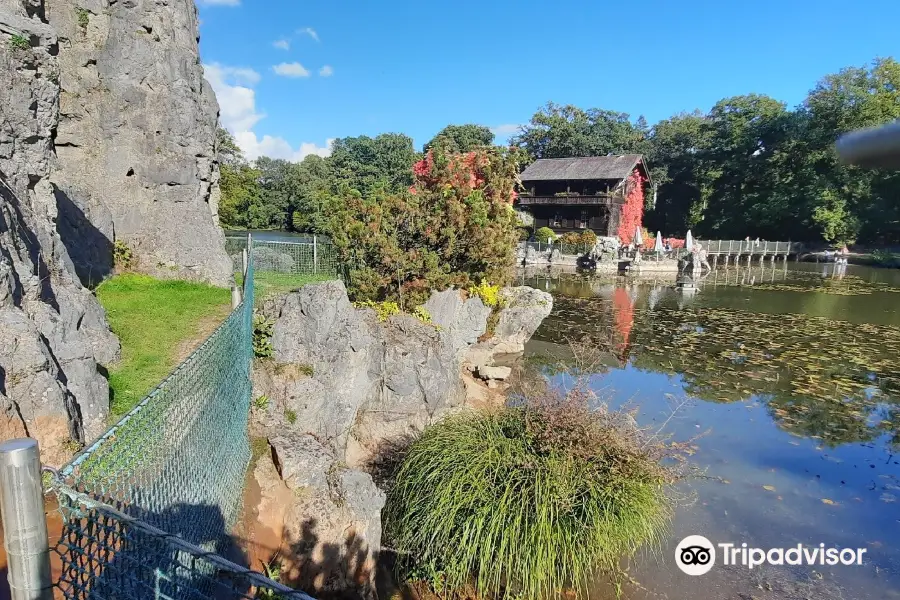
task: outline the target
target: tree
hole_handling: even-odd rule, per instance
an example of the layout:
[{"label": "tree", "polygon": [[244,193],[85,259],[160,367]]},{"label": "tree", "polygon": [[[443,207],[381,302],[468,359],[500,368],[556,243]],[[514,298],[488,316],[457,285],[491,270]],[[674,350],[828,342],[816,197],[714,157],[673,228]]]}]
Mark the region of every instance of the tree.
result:
[{"label": "tree", "polygon": [[246,164],[246,160],[243,153],[230,133],[222,127],[217,127],[217,133],[216,146],[217,158],[221,166],[236,167]]},{"label": "tree", "polygon": [[654,170],[653,174],[658,190],[657,206],[647,217],[647,225],[652,230],[666,231],[671,235],[684,235],[688,229],[695,228],[702,218],[705,207],[703,162],[702,158],[709,147],[711,130],[705,116],[699,110],[692,113],[682,113],[659,122],[652,129],[647,160]]},{"label": "tree", "polygon": [[441,145],[445,151],[458,153],[471,151],[492,145],[495,137],[489,128],[480,125],[470,124],[463,125],[449,125],[436,134],[434,138],[425,144],[423,149],[426,153],[433,146]]},{"label": "tree", "polygon": [[316,155],[309,155],[292,170],[289,184],[294,193],[291,209],[291,226],[294,230],[318,233],[326,233],[329,227],[328,223],[332,212],[331,206],[335,198],[330,191],[335,184],[333,169],[329,160]]},{"label": "tree", "polygon": [[359,191],[362,196],[369,196],[377,186],[382,186],[389,192],[395,192],[409,187],[413,182],[412,165],[418,158],[411,138],[402,134],[388,133],[372,138],[365,136],[342,138],[334,142],[329,160],[339,182]]},{"label": "tree", "polygon": [[345,187],[332,220],[332,237],[342,259],[351,266],[350,291],[353,298],[371,300],[400,300],[406,308],[425,300],[430,290],[454,286],[463,288],[484,282],[501,286],[509,280],[517,237],[517,219],[512,206],[518,174],[518,152],[499,148],[485,148],[465,154],[449,154],[437,146],[415,165],[415,185],[411,188],[392,193],[379,186],[364,197],[358,190]]},{"label": "tree", "polygon": [[646,153],[649,149],[645,120],[641,118],[637,124],[630,123],[629,114],[599,109],[584,110],[571,105],[561,106],[551,102],[539,110],[523,128],[521,133],[511,138],[510,142],[525,150],[535,159],[593,156],[604,156],[609,154]]},{"label": "tree", "polygon": [[248,164],[242,152],[230,134],[220,127],[217,131],[217,158],[220,164],[220,183],[221,197],[218,210],[220,224],[227,228],[249,228],[260,217],[261,189],[259,182],[259,173]]}]

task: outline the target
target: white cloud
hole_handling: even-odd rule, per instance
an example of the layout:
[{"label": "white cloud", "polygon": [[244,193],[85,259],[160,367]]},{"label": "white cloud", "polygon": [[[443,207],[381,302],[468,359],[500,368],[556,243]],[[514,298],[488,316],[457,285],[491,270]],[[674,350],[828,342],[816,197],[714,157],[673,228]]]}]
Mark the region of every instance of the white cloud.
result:
[{"label": "white cloud", "polygon": [[281,63],[272,67],[273,71],[280,76],[296,78],[308,77],[311,73],[298,62],[294,62],[292,63]]},{"label": "white cloud", "polygon": [[240,5],[240,0],[198,0],[198,4],[209,6],[215,6],[219,5],[224,6],[236,6]]},{"label": "white cloud", "polygon": [[334,72],[333,68],[329,65],[324,65],[319,71],[319,75],[323,77],[330,77]]},{"label": "white cloud", "polygon": [[248,159],[253,160],[261,156],[298,162],[307,156],[313,154],[324,157],[330,155],[334,139],[328,139],[323,147],[311,142],[303,142],[298,149],[292,148],[289,142],[280,137],[265,135],[260,139],[253,131],[246,131],[235,134],[235,140],[244,152]]},{"label": "white cloud", "polygon": [[297,33],[303,35],[309,35],[314,41],[319,42],[319,37],[317,33],[313,28],[309,27],[305,27],[297,30]]},{"label": "white cloud", "polygon": [[273,42],[273,46],[279,49],[286,50],[290,50],[290,40],[282,38]]},{"label": "white cloud", "polygon": [[265,115],[257,112],[255,106],[255,91],[250,86],[258,82],[260,78],[258,73],[250,69],[223,66],[217,63],[203,64],[206,77],[216,94],[220,107],[220,118],[224,127],[233,132],[251,130]]},{"label": "white cloud", "polygon": [[490,128],[491,132],[500,137],[507,137],[514,134],[518,132],[521,125],[517,124],[502,124]]},{"label": "white cloud", "polygon": [[302,142],[296,150],[284,138],[265,135],[260,139],[253,130],[254,126],[265,117],[265,113],[258,112],[255,105],[255,91],[250,87],[260,81],[260,75],[251,69],[224,66],[217,63],[203,65],[206,78],[211,85],[217,97],[220,107],[220,118],[222,125],[234,135],[236,141],[249,160],[254,160],[262,156],[266,156],[300,162],[306,155],[315,154],[323,157],[330,155],[333,139],[328,139],[323,147],[311,142]]}]

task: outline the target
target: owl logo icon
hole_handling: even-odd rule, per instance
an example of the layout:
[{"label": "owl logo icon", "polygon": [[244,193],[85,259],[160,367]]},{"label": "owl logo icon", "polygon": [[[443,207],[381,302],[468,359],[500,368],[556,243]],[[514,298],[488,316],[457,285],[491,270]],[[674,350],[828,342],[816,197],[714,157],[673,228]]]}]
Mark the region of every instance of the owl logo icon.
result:
[{"label": "owl logo icon", "polygon": [[712,542],[703,536],[692,535],[683,539],[676,547],[675,556],[677,566],[685,573],[692,576],[698,576],[709,572],[715,563],[715,547]]}]

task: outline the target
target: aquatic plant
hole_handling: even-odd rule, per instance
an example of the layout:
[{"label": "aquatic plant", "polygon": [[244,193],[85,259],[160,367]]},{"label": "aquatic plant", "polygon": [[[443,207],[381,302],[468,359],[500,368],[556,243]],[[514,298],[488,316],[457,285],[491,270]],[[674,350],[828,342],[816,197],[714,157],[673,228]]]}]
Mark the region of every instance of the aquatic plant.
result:
[{"label": "aquatic plant", "polygon": [[634,308],[628,346],[623,346],[622,316],[627,314],[614,296],[612,302],[557,296],[553,311],[537,334],[540,340],[563,343],[589,335],[590,343],[643,370],[679,375],[684,391],[693,397],[713,402],[736,402],[755,398],[763,401],[779,426],[796,434],[820,438],[827,446],[870,441],[888,433],[893,444],[900,448],[900,378],[896,374],[896,358],[900,353],[900,327],[850,322],[800,314],[773,315],[732,309],[703,307],[680,309],[661,305],[652,310]]},{"label": "aquatic plant", "polygon": [[676,473],[661,464],[673,448],[648,437],[635,424],[630,414],[588,407],[594,400],[580,387],[563,397],[551,393],[494,411],[454,415],[429,428],[408,448],[389,492],[385,513],[386,530],[392,545],[415,560],[409,568],[441,574],[442,585],[454,592],[471,585],[480,597],[554,598],[566,589],[581,593],[597,574],[618,578],[620,559],[662,539],[671,513],[666,487],[676,479]]}]

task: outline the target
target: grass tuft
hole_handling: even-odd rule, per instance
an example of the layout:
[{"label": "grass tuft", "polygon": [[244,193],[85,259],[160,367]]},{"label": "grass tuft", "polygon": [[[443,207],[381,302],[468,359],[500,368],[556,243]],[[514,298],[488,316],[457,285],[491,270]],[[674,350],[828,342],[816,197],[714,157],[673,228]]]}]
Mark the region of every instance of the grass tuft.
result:
[{"label": "grass tuft", "polygon": [[393,481],[385,511],[387,534],[398,551],[413,557],[412,573],[439,573],[442,588],[461,592],[472,587],[479,597],[557,598],[564,589],[582,593],[598,574],[618,580],[620,559],[648,544],[657,545],[667,529],[672,509],[668,490],[678,474],[663,465],[672,447],[643,434],[628,413],[589,408],[588,394],[577,390],[562,398],[550,396],[489,412],[454,415],[429,428],[407,450]]},{"label": "grass tuft", "polygon": [[97,288],[97,297],[106,310],[111,329],[119,338],[122,348],[120,362],[109,366],[109,380],[111,391],[111,416],[114,420],[131,409],[175,368],[184,350],[183,345],[195,339],[198,345],[208,332],[200,330],[210,319],[227,316],[230,305],[230,290],[192,282],[159,280],[148,276],[133,274],[123,274],[107,280]]}]

